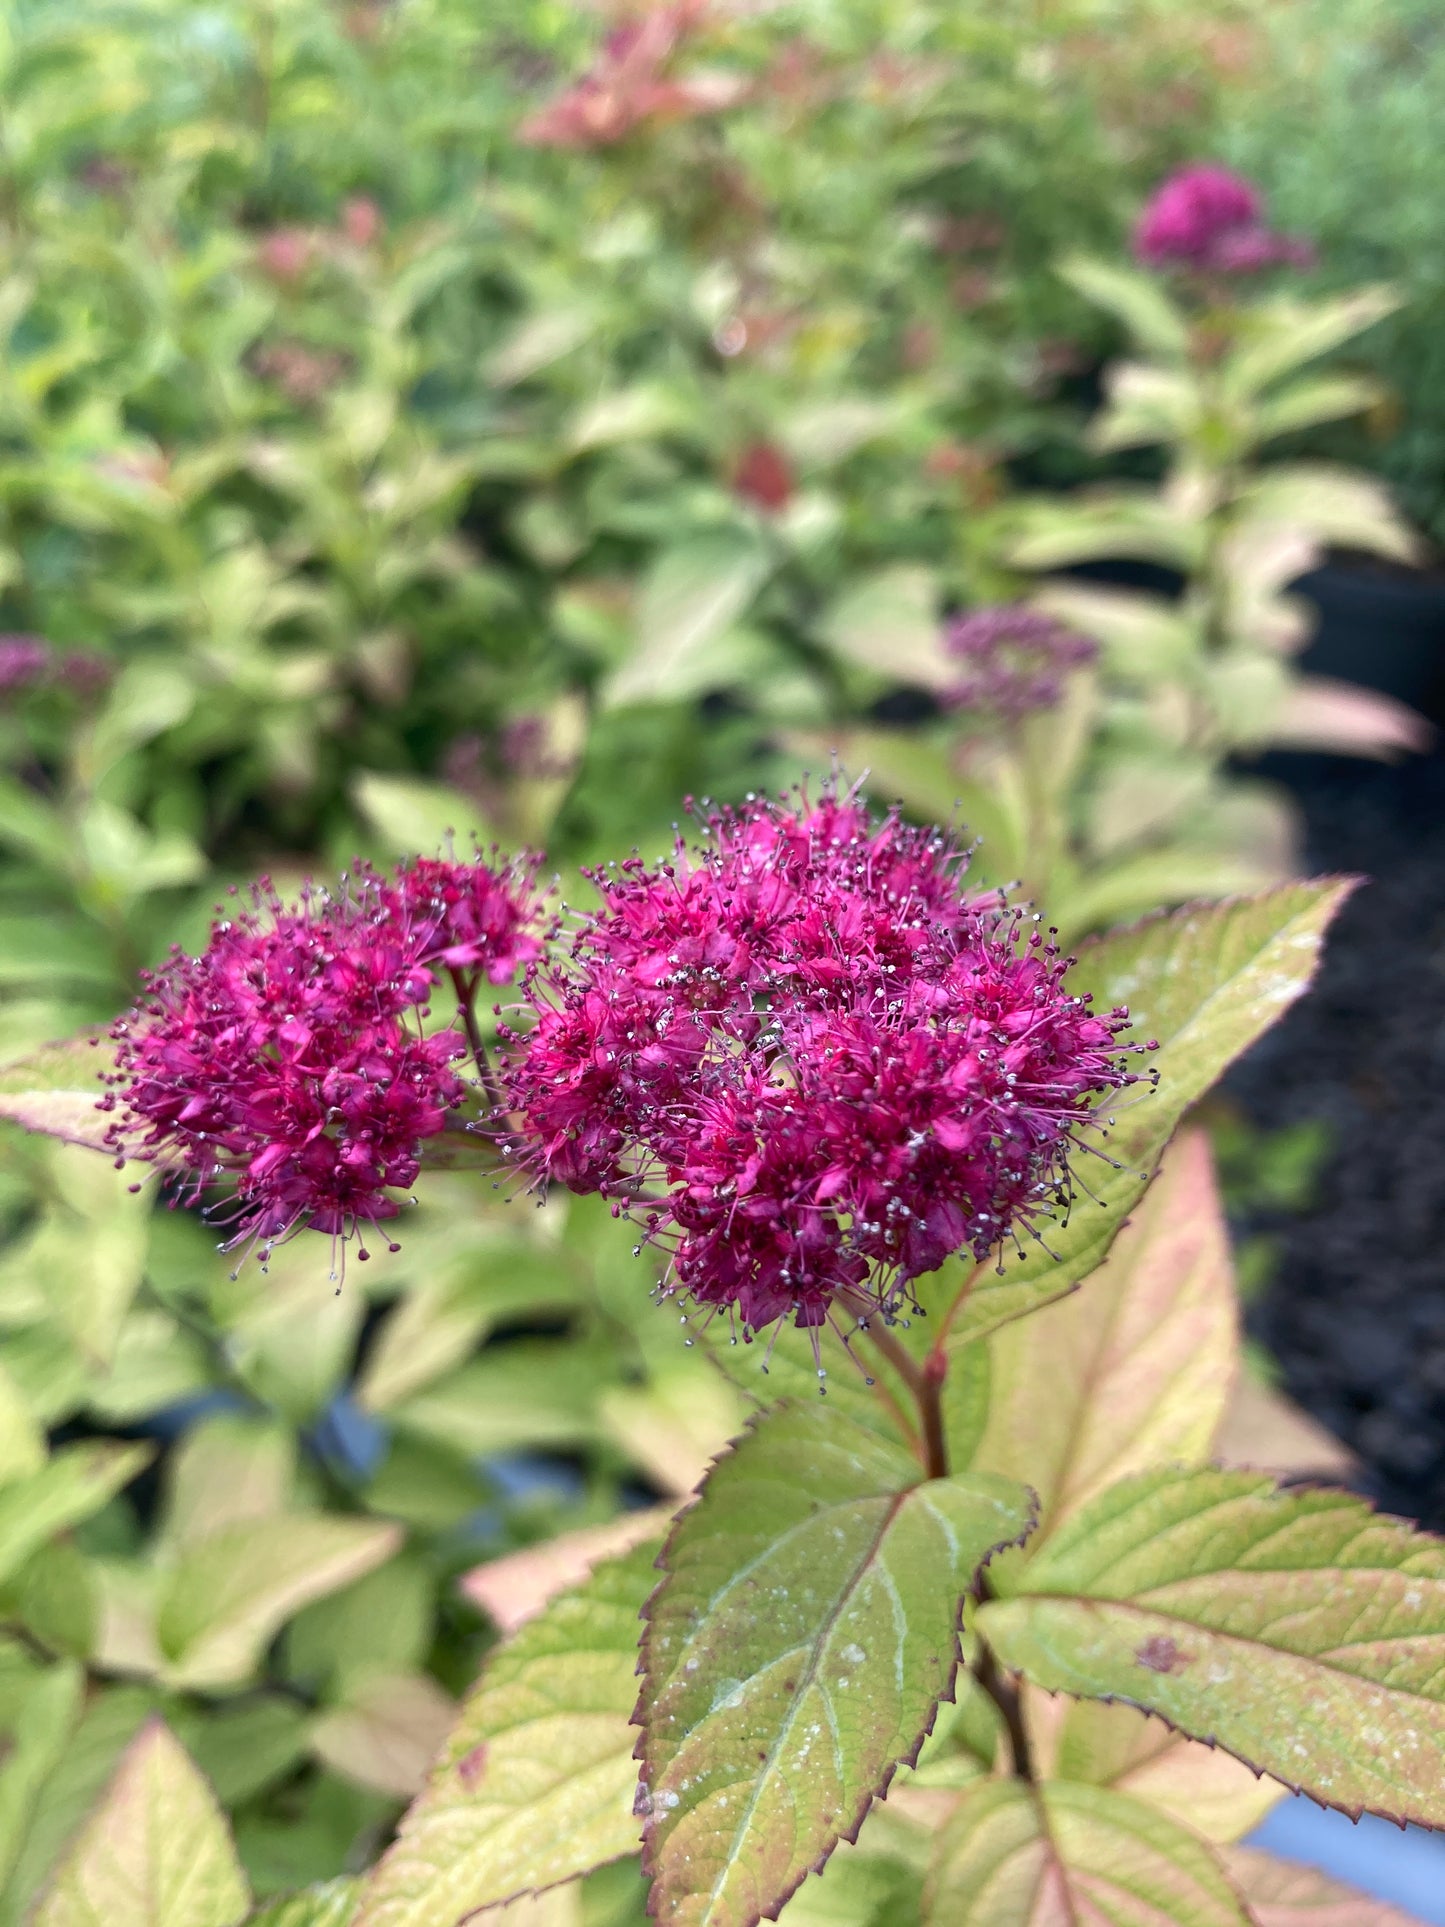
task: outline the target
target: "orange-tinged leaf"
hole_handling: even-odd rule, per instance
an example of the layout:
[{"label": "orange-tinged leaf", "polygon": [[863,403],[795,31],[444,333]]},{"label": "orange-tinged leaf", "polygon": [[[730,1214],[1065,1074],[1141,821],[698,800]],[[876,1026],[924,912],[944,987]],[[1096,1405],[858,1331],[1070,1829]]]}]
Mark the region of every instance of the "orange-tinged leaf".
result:
[{"label": "orange-tinged leaf", "polygon": [[924,1927],[1253,1927],[1233,1884],[1209,1846],[1168,1817],[1129,1797],[1097,1787],[1058,1782],[1033,1786],[995,1779],[968,1790],[940,1836],[925,1893]]},{"label": "orange-tinged leaf", "polygon": [[1024,1683],[1022,1697],[1035,1773],[1042,1779],[1061,1779],[1109,1787],[1155,1806],[1208,1840],[1230,1844],[1251,1832],[1286,1794],[1286,1789],[1267,1776],[1260,1776],[1228,1753],[1188,1739],[1131,1706],[1050,1695]]},{"label": "orange-tinged leaf", "polygon": [[976,1623],[1004,1664],[1047,1690],[1132,1703],[1328,1804],[1356,1815],[1366,1809],[1428,1825],[1445,1824],[1445,1543],[1371,1511],[1350,1495],[1322,1490],[1277,1493],[1267,1480],[1234,1471],[1169,1469],[1124,1480],[1084,1508],[1008,1580],[1010,1596],[982,1606]]},{"label": "orange-tinged leaf", "polygon": [[1340,1440],[1281,1393],[1243,1372],[1237,1378],[1212,1456],[1224,1464],[1269,1473],[1278,1478],[1308,1477],[1345,1482],[1359,1469],[1356,1457]]},{"label": "orange-tinged leaf", "polygon": [[1258,1849],[1234,1848],[1224,1856],[1226,1866],[1245,1898],[1256,1927],[1420,1927],[1414,1918],[1391,1905],[1341,1883],[1315,1869],[1281,1860]]},{"label": "orange-tinged leaf", "polygon": [[1041,1528],[1030,1549],[1116,1479],[1156,1464],[1203,1461],[1224,1412],[1237,1362],[1237,1320],[1229,1251],[1207,1138],[1191,1131],[1177,1142],[1108,1259],[1079,1292],[997,1332],[990,1342],[992,1391],[987,1428],[973,1461],[976,1466],[1027,1480],[1041,1500]]},{"label": "orange-tinged leaf", "polygon": [[482,1606],[503,1634],[509,1636],[546,1607],[552,1598],[583,1582],[595,1565],[605,1558],[619,1557],[664,1533],[673,1515],[668,1508],[654,1507],[624,1514],[602,1525],[579,1528],[475,1567],[460,1580],[460,1587],[475,1604]]}]

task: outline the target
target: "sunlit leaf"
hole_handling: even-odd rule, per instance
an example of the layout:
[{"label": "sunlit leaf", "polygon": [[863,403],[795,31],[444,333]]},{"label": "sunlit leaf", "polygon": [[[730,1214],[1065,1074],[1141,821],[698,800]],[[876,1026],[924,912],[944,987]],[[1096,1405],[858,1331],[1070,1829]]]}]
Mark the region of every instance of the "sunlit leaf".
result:
[{"label": "sunlit leaf", "polygon": [[419,1791],[430,1765],[453,1723],[455,1708],[448,1696],[426,1675],[413,1673],[398,1675],[376,1674],[350,1683],[341,1702],[327,1709],[311,1728],[311,1746],[317,1757],[341,1774],[395,1797],[408,1798]]},{"label": "sunlit leaf", "polygon": [[157,1633],[172,1684],[198,1689],[241,1682],[251,1674],[265,1646],[286,1619],[306,1604],[358,1578],[390,1555],[401,1541],[398,1528],[381,1522],[300,1513],[248,1520],[222,1529],[188,1546],[167,1578],[159,1606]]},{"label": "sunlit leaf", "polygon": [[655,1540],[628,1555],[599,1565],[583,1586],[560,1597],[490,1657],[421,1796],[405,1816],[397,1839],[369,1879],[356,1927],[436,1927],[534,1889],[550,1887],[637,1851],[642,1827],[634,1812],[637,1776],[631,1715],[635,1702],[639,1609],[654,1581]]},{"label": "sunlit leaf", "polygon": [[1445,1822],[1440,1763],[1445,1740],[1445,1543],[1371,1512],[1350,1495],[1322,1490],[1279,1493],[1263,1478],[1227,1471],[1166,1469],[1127,1479],[1093,1500],[1008,1579],[1010,1597],[983,1606],[977,1624],[1005,1664],[1048,1690],[1123,1700],[1158,1714],[1189,1736],[1221,1745],[1250,1765],[1353,1815],[1368,1809],[1430,1825]]},{"label": "sunlit leaf", "polygon": [[887,680],[915,683],[936,689],[957,678],[957,665],[950,662],[943,647],[943,626],[939,611],[939,582],[931,570],[917,565],[898,565],[856,580],[826,612],[818,628],[824,643],[837,654]]},{"label": "sunlit leaf", "polygon": [[209,1788],[166,1727],[157,1720],[146,1726],[127,1750],[101,1804],[81,1830],[35,1915],[36,1927],[236,1927],[250,1909],[249,1893],[223,1816]]},{"label": "sunlit leaf", "polygon": [[1078,292],[1122,321],[1142,346],[1168,359],[1183,360],[1189,348],[1189,328],[1183,314],[1169,299],[1159,280],[1143,271],[1117,266],[1090,258],[1073,255],[1057,271]]},{"label": "sunlit leaf", "polygon": [[981,1474],[926,1481],[915,1458],[811,1403],[765,1416],[714,1469],[695,1507],[681,1517],[663,1552],[664,1579],[650,1603],[643,1652],[643,1770],[648,1789],[645,1858],[653,1877],[653,1909],[660,1921],[740,1926],[773,1911],[842,1838],[851,1838],[900,1761],[913,1759],[955,1677],[961,1596],[986,1558],[1029,1528],[1031,1496],[1015,1482]]},{"label": "sunlit leaf", "polygon": [[925,1927],[1056,1927],[1085,1922],[1102,1927],[1141,1927],[1144,1922],[1170,1923],[1170,1927],[1253,1927],[1230,1879],[1209,1847],[1176,1823],[1141,1802],[1100,1788],[1057,1782],[1031,1788],[1014,1781],[990,1781],[967,1792],[939,1840],[936,1863],[925,1892]]},{"label": "sunlit leaf", "polygon": [[655,1543],[672,1521],[667,1508],[652,1507],[622,1514],[605,1524],[572,1530],[478,1566],[462,1578],[461,1587],[488,1614],[503,1635],[510,1636],[538,1614],[559,1594],[582,1584],[595,1566],[605,1559],[620,1558],[641,1545]]},{"label": "sunlit leaf", "polygon": [[23,1699],[6,1735],[3,1763],[0,1767],[0,1891],[4,1891],[21,1855],[48,1777],[67,1751],[81,1710],[85,1679],[80,1665],[64,1661],[39,1672],[25,1687]]},{"label": "sunlit leaf", "polygon": [[691,693],[698,687],[697,666],[751,602],[772,567],[768,551],[756,537],[738,528],[694,536],[661,553],[643,584],[637,615],[637,637],[632,653],[607,683],[606,700],[613,705],[645,701],[663,701],[680,692]]},{"label": "sunlit leaf", "polygon": [[95,1150],[107,1150],[106,1132],[114,1119],[96,1108],[104,1093],[99,1079],[109,1060],[103,1044],[90,1033],[67,1042],[52,1044],[9,1065],[0,1074],[0,1117],[37,1132]]}]

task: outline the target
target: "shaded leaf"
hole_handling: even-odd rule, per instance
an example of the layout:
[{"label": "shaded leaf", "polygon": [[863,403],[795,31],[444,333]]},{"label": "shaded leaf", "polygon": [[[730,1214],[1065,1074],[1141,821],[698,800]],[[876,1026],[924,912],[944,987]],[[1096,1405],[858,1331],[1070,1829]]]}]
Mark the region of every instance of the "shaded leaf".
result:
[{"label": "shaded leaf", "polygon": [[1414,1917],[1370,1895],[1363,1894],[1313,1868],[1284,1861],[1257,1849],[1244,1847],[1232,1849],[1223,1860],[1246,1901],[1256,1927],[1419,1927]]},{"label": "shaded leaf", "polygon": [[0,1487],[33,1475],[45,1465],[47,1455],[44,1433],[9,1371],[0,1363]]},{"label": "shaded leaf", "polygon": [[1230,1843],[1251,1832],[1288,1792],[1276,1781],[1256,1773],[1229,1754],[1178,1735],[1163,1722],[1124,1704],[1077,1700],[1045,1693],[1024,1683],[1023,1702],[1035,1772],[1041,1779],[1062,1779],[1109,1787],[1154,1806],[1212,1842]]},{"label": "shaded leaf", "polygon": [[1145,1922],[1176,1927],[1253,1927],[1224,1868],[1206,1845],[1175,1822],[1138,1801],[1104,1789],[1059,1782],[1029,1788],[1014,1781],[990,1781],[968,1791],[939,1839],[936,1862],[924,1895],[927,1927],[1076,1927],[1141,1927]]},{"label": "shaded leaf", "polygon": [[661,1560],[666,1575],[648,1606],[642,1670],[643,1773],[649,1792],[643,1856],[653,1879],[652,1907],[660,1920],[722,1927],[770,1915],[842,1838],[851,1838],[902,1760],[913,1760],[955,1678],[961,1597],[985,1559],[1030,1526],[1031,1496],[1015,1482],[980,1474],[926,1481],[914,1457],[818,1405],[784,1407],[759,1421],[715,1468],[696,1504],[675,1525]]},{"label": "shaded leaf", "polygon": [[0,1578],[8,1578],[47,1540],[93,1514],[138,1474],[154,1456],[151,1446],[98,1441],[62,1446],[39,1471],[0,1488]]},{"label": "shaded leaf", "polygon": [[172,1454],[167,1467],[167,1498],[162,1536],[177,1548],[197,1543],[233,1525],[266,1518],[283,1511],[295,1472],[296,1443],[293,1435],[287,1428],[228,1412],[193,1424]]},{"label": "shaded leaf", "polygon": [[1379,1516],[1348,1494],[1318,1490],[1278,1494],[1266,1479],[1229,1471],[1167,1469],[1128,1479],[1093,1500],[1009,1580],[1010,1597],[982,1606],[977,1625],[1005,1664],[1048,1690],[1127,1702],[1159,1714],[1185,1734],[1223,1746],[1255,1768],[1356,1816],[1365,1809],[1429,1825],[1445,1822],[1439,1765],[1445,1742],[1445,1543]]},{"label": "shaded leaf", "polygon": [[1167,1152],[1158,1176],[1106,1260],[1079,1293],[993,1334],[992,1389],[987,1426],[973,1464],[1029,1482],[1041,1500],[1041,1535],[1051,1532],[1117,1478],[1156,1464],[1199,1462],[1207,1456],[1227,1403],[1237,1362],[1236,1312],[1229,1250],[1207,1137],[1190,1131]]},{"label": "shaded leaf", "polygon": [[1358,1461],[1348,1447],[1279,1391],[1261,1384],[1248,1371],[1239,1374],[1211,1456],[1223,1464],[1268,1473],[1277,1478],[1309,1476],[1330,1482],[1347,1483],[1358,1469]]},{"label": "shaded leaf", "polygon": [[363,1882],[358,1878],[343,1877],[293,1893],[276,1897],[247,1918],[245,1927],[351,1927],[360,1899]]},{"label": "shaded leaf", "polygon": [[19,1860],[48,1777],[65,1754],[81,1711],[85,1676],[77,1663],[62,1663],[47,1669],[28,1684],[18,1711],[4,1737],[3,1765],[0,1769],[0,1891],[5,1889]]},{"label": "shaded leaf", "polygon": [[447,1735],[455,1715],[454,1703],[429,1676],[416,1674],[380,1675],[353,1681],[341,1702],[325,1712],[312,1727],[311,1744],[314,1754],[335,1771],[386,1794],[408,1799],[420,1789],[430,1764]]},{"label": "shaded leaf", "polygon": [[599,1566],[583,1586],[560,1597],[489,1659],[422,1794],[403,1819],[398,1837],[369,1879],[356,1927],[436,1927],[531,1890],[551,1887],[637,1850],[641,1827],[633,1812],[637,1781],[631,1712],[635,1699],[639,1609],[654,1579],[654,1541]]},{"label": "shaded leaf", "polygon": [[398,1527],[378,1522],[300,1513],[249,1520],[229,1526],[187,1547],[165,1583],[157,1616],[157,1633],[170,1683],[199,1690],[245,1681],[253,1671],[265,1646],[288,1617],[304,1605],[355,1580],[390,1556],[402,1540]]},{"label": "shaded leaf", "polygon": [[920,1284],[920,1298],[932,1318],[942,1318],[953,1350],[1063,1296],[1103,1262],[1127,1215],[1138,1203],[1165,1145],[1187,1108],[1212,1085],[1225,1068],[1303,994],[1314,974],[1325,929],[1353,887],[1351,879],[1281,886],[1252,897],[1211,905],[1192,905],[1081,945],[1072,984],[1093,993],[1097,1009],[1126,1003],[1133,1019],[1131,1037],[1158,1040],[1162,1048],[1149,1060],[1160,1075],[1158,1090],[1122,1103],[1103,1149],[1120,1164],[1118,1170],[1082,1154],[1078,1160],[1094,1196],[1077,1195],[1066,1221],[1046,1228],[1044,1239],[998,1269],[992,1259],[968,1271],[957,1259]]},{"label": "shaded leaf", "polygon": [[164,1724],[154,1720],[131,1742],[101,1804],[82,1829],[36,1914],[34,1927],[234,1927],[249,1912],[250,1898],[224,1817],[210,1790]]}]

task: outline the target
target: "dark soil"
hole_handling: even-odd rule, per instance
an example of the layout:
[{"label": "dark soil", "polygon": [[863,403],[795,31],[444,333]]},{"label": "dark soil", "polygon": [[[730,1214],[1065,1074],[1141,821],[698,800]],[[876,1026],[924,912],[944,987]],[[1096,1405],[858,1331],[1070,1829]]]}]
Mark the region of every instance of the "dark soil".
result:
[{"label": "dark soil", "polygon": [[1228,1089],[1256,1123],[1267,1129],[1316,1118],[1329,1124],[1333,1142],[1312,1210],[1268,1223],[1282,1247],[1277,1270],[1248,1318],[1252,1330],[1278,1360],[1288,1392],[1361,1455],[1371,1496],[1388,1509],[1445,1529],[1445,754],[1385,767],[1320,756],[1273,755],[1263,772],[1291,787],[1305,811],[1310,870],[1363,873],[1372,880],[1347,906],[1333,933],[1316,987],[1230,1077]]}]

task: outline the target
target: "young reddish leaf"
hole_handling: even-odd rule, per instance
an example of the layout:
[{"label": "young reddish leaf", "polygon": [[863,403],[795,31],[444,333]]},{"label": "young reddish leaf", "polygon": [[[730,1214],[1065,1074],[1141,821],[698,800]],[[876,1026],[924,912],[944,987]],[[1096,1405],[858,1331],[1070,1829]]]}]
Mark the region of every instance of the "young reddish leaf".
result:
[{"label": "young reddish leaf", "polygon": [[1026,1479],[1040,1495],[1042,1533],[1053,1532],[1095,1494],[1127,1474],[1161,1463],[1195,1463],[1205,1458],[1224,1412],[1237,1362],[1236,1312],[1229,1250],[1206,1137],[1191,1131],[1168,1152],[1158,1176],[1107,1260],[1080,1292],[996,1333],[991,1341],[992,1391],[987,1428],[973,1463],[978,1467]]},{"label": "young reddish leaf", "polygon": [[105,1039],[88,1032],[80,1037],[47,1046],[7,1066],[0,1076],[0,1117],[28,1130],[93,1149],[111,1150],[105,1135],[114,1118],[96,1107],[104,1094],[99,1077],[112,1063]]},{"label": "young reddish leaf", "polygon": [[935,1324],[941,1320],[955,1349],[1063,1296],[1102,1263],[1185,1111],[1305,991],[1316,969],[1324,931],[1355,885],[1351,878],[1288,885],[1232,901],[1192,905],[1083,944],[1070,983],[1092,994],[1100,1011],[1126,1003],[1133,1019],[1132,1037],[1161,1043],[1150,1061],[1161,1077],[1157,1092],[1121,1101],[1104,1148],[1119,1170],[1081,1152],[1074,1163],[1089,1192],[1079,1191],[1066,1222],[1042,1228],[1042,1240],[999,1269],[992,1260],[969,1269],[955,1260],[921,1285],[921,1300]]},{"label": "young reddish leaf", "polygon": [[398,1837],[369,1878],[355,1927],[431,1927],[454,1922],[533,1890],[551,1887],[637,1851],[641,1828],[634,1811],[637,1780],[631,1712],[635,1701],[639,1611],[655,1576],[656,1540],[597,1567],[583,1586],[556,1599],[490,1658],[420,1796],[403,1819]]},{"label": "young reddish leaf", "polygon": [[373,1673],[348,1682],[340,1702],[328,1708],[311,1727],[310,1746],[316,1756],[335,1771],[364,1786],[398,1798],[410,1798],[420,1790],[432,1761],[451,1728],[456,1710],[452,1701],[429,1675],[414,1673]]},{"label": "young reddish leaf", "polygon": [[1130,1706],[1049,1695],[1024,1683],[1023,1703],[1035,1773],[1042,1779],[1061,1779],[1109,1787],[1158,1808],[1210,1841],[1230,1844],[1251,1832],[1286,1794],[1285,1788],[1267,1776],[1261,1776],[1228,1753],[1188,1739]]},{"label": "young reddish leaf", "polygon": [[1209,1846],[1170,1819],[1139,1801],[1101,1788],[1058,1782],[1034,1786],[995,1779],[968,1790],[940,1837],[925,1894],[925,1927],[1114,1927],[1170,1923],[1172,1927],[1254,1927],[1232,1883]]},{"label": "young reddish leaf", "polygon": [[648,1606],[639,1719],[648,1811],[644,1850],[658,1919],[691,1927],[748,1927],[775,1911],[842,1838],[854,1838],[871,1801],[886,1788],[898,1764],[913,1760],[957,1671],[961,1597],[985,1559],[1029,1528],[1032,1495],[1012,1481],[985,1474],[924,1481],[917,1461],[900,1448],[816,1403],[768,1414],[717,1464],[696,1505],[675,1525],[661,1560],[666,1576]]},{"label": "young reddish leaf", "polygon": [[1283,1861],[1257,1849],[1235,1848],[1223,1856],[1226,1866],[1244,1896],[1256,1927],[1419,1927],[1415,1919],[1387,1903],[1337,1882],[1316,1869]]},{"label": "young reddish leaf", "polygon": [[35,1914],[35,1927],[234,1927],[250,1910],[250,1897],[224,1816],[209,1786],[165,1725],[156,1719],[145,1727],[127,1749],[99,1807],[84,1824]]},{"label": "young reddish leaf", "polygon": [[1279,1494],[1263,1479],[1241,1472],[1167,1470],[1134,1477],[1100,1495],[1011,1577],[1011,1597],[983,1606],[977,1624],[1004,1664],[1048,1690],[1129,1702],[1160,1715],[1191,1737],[1221,1745],[1253,1767],[1356,1816],[1365,1809],[1429,1825],[1445,1824],[1440,1764],[1445,1741],[1445,1543],[1380,1516],[1349,1495],[1324,1490]]},{"label": "young reddish leaf", "polygon": [[1242,1371],[1236,1380],[1212,1456],[1224,1465],[1264,1472],[1281,1479],[1307,1477],[1319,1482],[1348,1483],[1359,1468],[1359,1461],[1346,1445],[1281,1393]]},{"label": "young reddish leaf", "polygon": [[473,1568],[459,1581],[461,1589],[490,1616],[503,1635],[509,1636],[538,1614],[557,1594],[582,1584],[601,1559],[624,1555],[645,1542],[655,1543],[671,1523],[671,1508],[654,1507],[644,1510],[624,1513],[602,1525],[578,1528]]}]

